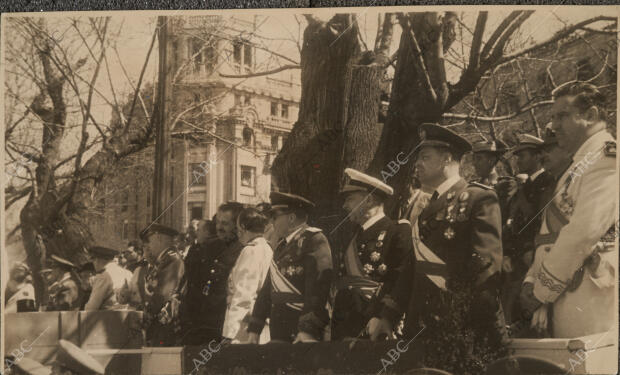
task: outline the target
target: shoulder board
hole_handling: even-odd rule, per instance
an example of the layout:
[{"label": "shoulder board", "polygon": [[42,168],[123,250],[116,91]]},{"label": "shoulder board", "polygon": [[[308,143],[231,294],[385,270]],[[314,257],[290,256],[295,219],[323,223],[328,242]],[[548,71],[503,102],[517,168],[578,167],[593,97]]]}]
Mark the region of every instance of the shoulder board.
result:
[{"label": "shoulder board", "polygon": [[398,222],[398,224],[409,224],[409,225],[411,224],[409,220],[405,219],[399,219]]},{"label": "shoulder board", "polygon": [[469,186],[473,186],[481,188],[487,190],[491,190],[494,188],[492,187],[475,181],[471,181],[469,184]]},{"label": "shoulder board", "polygon": [[323,231],[319,228],[313,227],[308,227],[304,230],[307,232],[316,233],[321,232]]},{"label": "shoulder board", "polygon": [[614,141],[608,141],[607,143],[606,141],[604,148],[604,152],[605,156],[614,157],[616,156],[616,142]]}]

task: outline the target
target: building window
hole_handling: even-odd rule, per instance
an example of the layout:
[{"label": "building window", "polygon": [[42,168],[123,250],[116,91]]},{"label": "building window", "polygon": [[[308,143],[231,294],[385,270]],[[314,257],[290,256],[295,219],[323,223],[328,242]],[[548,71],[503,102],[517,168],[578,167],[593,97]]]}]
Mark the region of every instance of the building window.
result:
[{"label": "building window", "polygon": [[189,186],[206,186],[206,175],[200,163],[190,163],[188,168],[189,180]]},{"label": "building window", "polygon": [[242,137],[243,135],[243,145],[247,147],[251,147],[253,142],[253,132],[251,128],[247,127],[246,126],[243,130]]},{"label": "building window", "polygon": [[205,49],[205,56],[206,54],[205,62],[206,70],[207,74],[212,74],[215,70],[217,66],[217,57],[218,59],[215,43],[212,44]]},{"label": "building window", "polygon": [[243,43],[239,40],[237,40],[233,42],[233,58],[235,63],[237,64],[241,64],[242,62],[242,55]]},{"label": "building window", "polygon": [[122,227],[122,239],[127,240],[129,236],[128,232],[129,230],[129,224],[127,220],[124,220]]},{"label": "building window", "polygon": [[189,202],[188,205],[188,213],[189,221],[196,220],[202,220],[204,216],[204,203],[202,202]]},{"label": "building window", "polygon": [[234,105],[236,106],[240,106],[242,103],[241,95],[237,94],[235,94],[234,97]]},{"label": "building window", "polygon": [[129,196],[128,192],[124,191],[122,195],[122,199],[121,212],[127,212],[129,204]]},{"label": "building window", "polygon": [[244,66],[245,64],[247,68],[251,69],[252,63],[252,48],[250,44],[246,43],[244,43]]},{"label": "building window", "polygon": [[152,201],[151,194],[151,190],[149,189],[147,190],[146,199],[146,207],[150,207],[151,205],[151,199]]},{"label": "building window", "polygon": [[278,103],[276,102],[271,102],[271,115],[273,116],[277,116],[278,114]]},{"label": "building window", "polygon": [[273,151],[278,151],[279,147],[279,136],[275,135],[271,136],[271,147]]},{"label": "building window", "polygon": [[284,118],[288,118],[289,113],[288,110],[288,105],[286,104],[282,104],[281,107],[281,117]]},{"label": "building window", "polygon": [[246,166],[241,166],[241,186],[248,187],[254,187],[255,172],[255,168],[254,167]]},{"label": "building window", "polygon": [[199,72],[201,69],[203,63],[202,56],[203,58],[201,50],[202,46],[202,45],[201,41],[196,38],[194,38],[190,40],[191,46],[191,56],[189,56],[193,58],[193,67],[195,72]]},{"label": "building window", "polygon": [[194,96],[194,101],[196,104],[200,102],[201,100],[201,95],[199,93],[195,93]]}]

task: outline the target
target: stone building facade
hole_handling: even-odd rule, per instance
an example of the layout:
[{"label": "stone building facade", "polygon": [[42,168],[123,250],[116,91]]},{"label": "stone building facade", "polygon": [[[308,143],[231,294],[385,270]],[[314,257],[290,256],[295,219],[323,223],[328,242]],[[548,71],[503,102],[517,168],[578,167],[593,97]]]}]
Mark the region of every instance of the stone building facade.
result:
[{"label": "stone building facade", "polygon": [[[249,77],[254,73],[273,69],[274,56],[265,45],[252,36],[262,19],[257,16],[227,18],[223,16],[173,17],[169,40],[169,73],[173,82],[170,101],[171,146],[169,156],[169,187],[168,208],[161,219],[182,232],[193,219],[212,218],[220,204],[230,201],[254,204],[268,200],[271,189],[270,166],[297,119],[301,89],[300,85],[299,70],[286,70],[273,74]],[[128,158],[96,194],[93,214],[89,220],[96,242],[123,249],[129,241],[136,238],[141,229],[152,222],[154,146]]]}]

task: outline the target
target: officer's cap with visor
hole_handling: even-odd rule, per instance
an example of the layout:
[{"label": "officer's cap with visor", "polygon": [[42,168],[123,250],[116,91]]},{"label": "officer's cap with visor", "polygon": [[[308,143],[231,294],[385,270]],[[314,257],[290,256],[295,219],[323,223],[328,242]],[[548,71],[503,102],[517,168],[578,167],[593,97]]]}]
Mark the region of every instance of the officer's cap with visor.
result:
[{"label": "officer's cap with visor", "polygon": [[150,236],[154,234],[161,234],[173,238],[179,234],[179,232],[173,228],[157,223],[153,223],[144,229],[140,233],[140,239],[143,241],[147,241]]},{"label": "officer's cap with visor", "polygon": [[502,155],[506,152],[508,148],[506,144],[502,141],[497,139],[498,140],[488,140],[476,142],[472,143],[472,151],[474,154],[479,153],[485,153],[492,154],[498,156]]},{"label": "officer's cap with visor", "polygon": [[419,136],[421,141],[416,150],[416,155],[422,148],[426,147],[443,148],[449,150],[455,158],[455,159],[460,160],[464,154],[472,150],[472,144],[464,138],[448,128],[432,123],[424,123],[419,126]]},{"label": "officer's cap with visor", "polygon": [[516,154],[524,150],[531,149],[529,150],[539,151],[542,147],[545,142],[541,138],[528,134],[520,134],[518,137],[518,144],[512,151],[513,154]]},{"label": "officer's cap with visor", "polygon": [[348,179],[347,183],[343,187],[339,192],[343,195],[353,192],[362,192],[370,194],[373,194],[383,200],[394,194],[393,188],[377,178],[361,172],[352,168],[346,168],[344,172]]},{"label": "officer's cap with visor", "polygon": [[107,259],[112,259],[119,254],[119,251],[114,249],[100,246],[94,246],[89,248],[89,251],[92,257],[96,258]]},{"label": "officer's cap with visor", "polygon": [[315,204],[309,200],[299,195],[281,192],[272,192],[270,195],[271,206],[268,213],[272,216],[278,213],[290,213],[302,211],[307,214],[315,207]]}]

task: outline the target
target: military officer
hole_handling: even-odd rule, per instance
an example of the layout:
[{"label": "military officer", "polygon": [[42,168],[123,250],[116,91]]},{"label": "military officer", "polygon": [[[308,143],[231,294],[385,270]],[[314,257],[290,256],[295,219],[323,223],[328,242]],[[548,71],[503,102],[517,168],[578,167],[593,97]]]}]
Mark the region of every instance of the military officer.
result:
[{"label": "military officer", "polygon": [[[617,257],[616,241],[617,197],[616,144],[612,135],[607,130],[605,104],[605,96],[591,83],[577,82],[560,86],[554,93],[554,103],[552,109],[552,121],[560,147],[572,156],[573,162],[559,180],[552,199],[543,213],[542,226],[536,240],[536,257],[526,276],[521,294],[522,307],[532,316],[532,325],[541,330],[551,328],[552,337],[562,338],[577,337],[606,331],[613,327],[616,304],[614,300]],[[551,317],[547,315],[552,304]]]},{"label": "military officer", "polygon": [[503,219],[503,245],[504,251],[503,270],[505,274],[502,290],[502,302],[507,323],[511,324],[520,314],[518,303],[521,285],[526,272],[532,262],[535,248],[534,243],[534,238],[541,225],[540,214],[546,203],[540,199],[555,187],[555,178],[542,167],[544,139],[527,134],[520,134],[518,138],[518,144],[512,152],[516,156],[519,172],[528,176],[524,183],[518,185],[516,194],[512,196],[508,203],[507,212]]},{"label": "military officer", "polygon": [[[478,339],[501,340],[500,329],[503,325],[498,293],[498,279],[501,268],[502,255],[501,232],[501,216],[497,195],[490,187],[474,182],[468,183],[459,176],[459,162],[463,154],[472,149],[468,141],[448,129],[435,124],[422,124],[419,129],[421,142],[415,157],[418,176],[423,186],[429,186],[433,191],[427,206],[422,210],[412,230],[415,256],[412,262],[407,262],[407,268],[402,272],[395,287],[383,300],[384,304],[402,312],[407,311],[405,326],[405,336],[412,336],[419,331],[419,325],[440,322],[445,313],[442,296],[446,291],[472,290],[471,316],[477,317],[465,324],[464,329],[471,329]],[[371,338],[390,331],[395,323],[395,315],[383,314],[379,324],[371,328]],[[434,335],[432,331],[423,335]]]},{"label": "military officer", "polygon": [[174,239],[179,233],[174,229],[154,222],[140,233],[140,238],[144,244],[145,255],[148,262],[148,267],[140,268],[139,277],[137,283],[144,308],[145,318],[146,338],[149,346],[170,346],[175,344],[178,331],[178,316],[175,316],[174,294],[177,290],[184,273],[184,264],[177,250],[173,245]]},{"label": "military officer", "polygon": [[[563,149],[559,146],[556,134],[552,127],[552,123],[548,123],[545,128],[545,132],[543,137],[544,143],[541,150],[543,155],[542,163],[545,170],[549,172],[554,178],[557,181],[572,163],[570,155]],[[546,203],[551,199],[550,195],[548,200],[541,197],[542,202]]]},{"label": "military officer", "polygon": [[393,188],[378,179],[348,167],[344,172],[349,182],[342,188],[341,193],[344,197],[343,207],[348,214],[348,220],[356,224],[357,228],[346,249],[334,254],[338,271],[332,321],[332,340],[338,340],[348,337],[357,337],[361,335],[372,318],[378,319],[383,306],[379,302],[382,296],[390,292],[402,269],[406,258],[412,254],[411,228],[408,221],[396,222],[386,216],[384,212],[384,203],[393,193]]},{"label": "military officer", "polygon": [[50,303],[47,309],[49,311],[61,311],[76,310],[80,308],[82,295],[79,286],[79,282],[76,273],[77,266],[69,261],[57,255],[51,255],[48,259],[48,268],[50,271],[46,277],[49,286],[48,287],[50,299]]},{"label": "military officer", "polygon": [[321,340],[330,317],[326,308],[333,276],[331,248],[326,237],[319,228],[312,227],[307,224],[309,212],[315,205],[301,196],[273,191],[270,196],[272,205],[271,218],[276,236],[280,241],[274,252],[273,259],[266,279],[254,305],[248,329],[250,343],[258,343],[266,318],[270,319],[269,327],[272,341],[281,342],[311,342]]},{"label": "military officer", "polygon": [[118,251],[114,249],[98,246],[90,247],[90,253],[93,259],[93,264],[97,274],[93,280],[92,290],[89,298],[84,308],[85,311],[96,310],[112,310],[119,307],[118,296],[122,287],[128,285],[132,277],[131,272],[121,267],[113,261],[114,257],[118,255]]},{"label": "military officer", "polygon": [[202,345],[207,344],[212,340],[221,341],[227,305],[228,278],[243,248],[238,238],[236,227],[237,220],[243,209],[243,205],[237,202],[229,202],[221,205],[218,209],[216,216],[216,237],[208,237],[208,232],[204,226],[199,231],[199,242],[190,248],[185,259],[186,273],[186,293],[182,299],[181,316],[183,344],[188,345]]},{"label": "military officer", "polygon": [[507,146],[502,140],[493,140],[491,141],[483,141],[477,142],[472,145],[473,157],[473,163],[479,183],[493,187],[497,184],[499,176],[495,168],[501,157],[507,150]]}]

